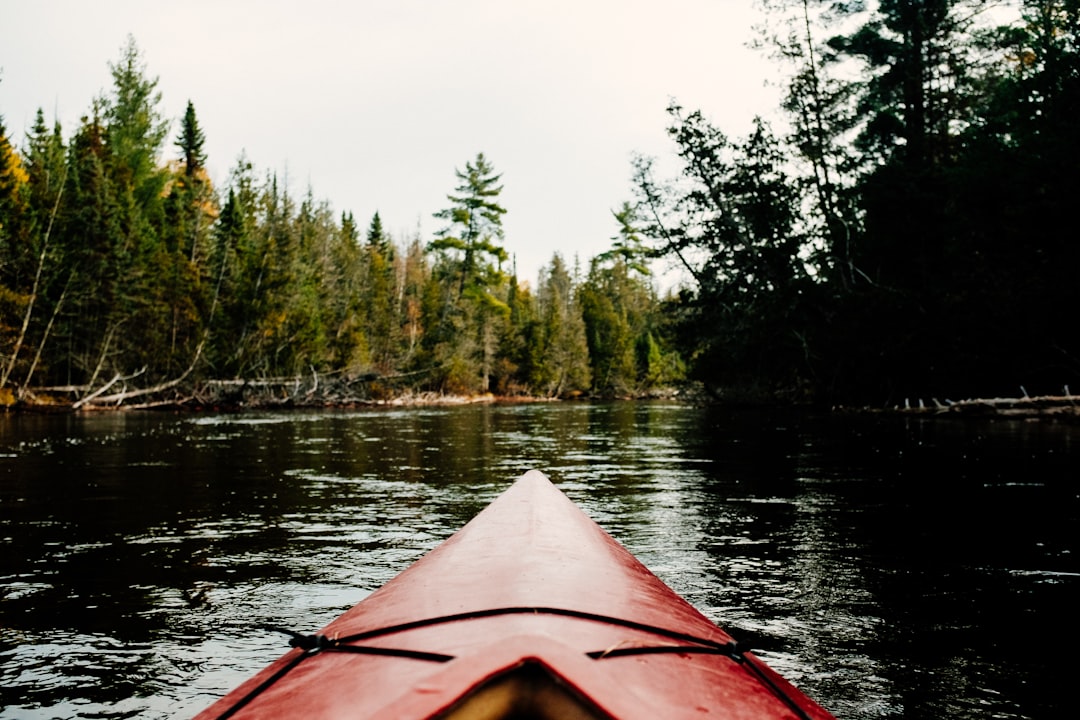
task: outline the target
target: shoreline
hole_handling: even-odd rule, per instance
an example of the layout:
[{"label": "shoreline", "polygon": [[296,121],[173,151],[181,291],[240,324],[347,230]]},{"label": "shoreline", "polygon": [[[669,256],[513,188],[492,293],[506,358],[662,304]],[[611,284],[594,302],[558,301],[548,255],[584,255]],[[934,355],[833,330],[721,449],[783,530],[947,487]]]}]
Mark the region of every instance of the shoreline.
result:
[{"label": "shoreline", "polygon": [[[146,392],[134,391],[107,398],[72,398],[77,388],[39,388],[16,399],[10,391],[0,390],[0,414],[62,414],[149,411],[188,413],[214,412],[233,413],[282,410],[433,407],[487,404],[524,404],[587,401],[647,401],[664,400],[689,404],[746,407],[746,400],[713,395],[694,384],[637,394],[594,396],[581,393],[563,397],[550,397],[521,394],[504,395],[489,393],[463,395],[428,391],[391,392],[386,388],[358,388],[364,381],[321,383],[295,378],[266,381],[212,381],[181,389],[169,388],[171,396],[133,403],[125,401],[133,397],[146,398]],[[957,401],[932,399],[905,399],[903,404],[889,407],[847,406],[818,407],[827,413],[888,415],[948,418],[1008,418],[1080,421],[1080,396],[1071,395],[1066,387],[1066,395],[972,398]],[[799,407],[800,403],[760,400],[748,404],[763,407],[790,408]]]}]

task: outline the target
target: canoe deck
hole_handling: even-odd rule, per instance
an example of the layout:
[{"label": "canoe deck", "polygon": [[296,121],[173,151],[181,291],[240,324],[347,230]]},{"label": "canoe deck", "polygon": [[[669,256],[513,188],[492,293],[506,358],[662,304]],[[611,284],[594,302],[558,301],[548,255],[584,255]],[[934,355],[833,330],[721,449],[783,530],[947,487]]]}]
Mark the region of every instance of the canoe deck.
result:
[{"label": "canoe deck", "polygon": [[540,472],[531,470],[450,538],[313,636],[293,641],[298,646],[200,714],[197,720],[302,716],[310,718],[445,718],[455,720],[638,718],[828,718],[832,716],[765,665],[663,583],[577,507]]}]

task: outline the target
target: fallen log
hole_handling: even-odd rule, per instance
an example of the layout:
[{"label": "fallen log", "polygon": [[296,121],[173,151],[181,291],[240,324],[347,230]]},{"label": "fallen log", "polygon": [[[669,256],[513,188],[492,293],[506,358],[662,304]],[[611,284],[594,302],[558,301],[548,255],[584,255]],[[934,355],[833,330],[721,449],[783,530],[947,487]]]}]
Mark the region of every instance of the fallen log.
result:
[{"label": "fallen log", "polygon": [[948,400],[942,402],[935,398],[928,404],[920,399],[913,405],[909,400],[905,400],[904,406],[892,409],[897,412],[908,414],[943,415],[953,414],[966,415],[988,415],[1022,417],[1080,417],[1080,396],[1072,396],[1067,387],[1063,395],[1048,395],[1031,397],[1025,394],[1020,397],[973,398],[956,401]]},{"label": "fallen log", "polygon": [[84,407],[91,407],[97,404],[121,405],[126,401],[133,398],[157,394],[178,387],[193,371],[200,359],[204,343],[200,343],[188,368],[179,377],[158,384],[151,387],[124,391],[110,395],[102,394],[118,381],[125,381],[142,374],[147,369],[144,367],[132,376],[122,377],[118,374],[108,383],[96,391],[72,404],[72,410],[78,410]]},{"label": "fallen log", "polygon": [[106,401],[120,397],[123,397],[123,393],[116,395],[102,397],[103,393],[117,383],[132,379],[142,374],[146,371],[145,365],[143,368],[128,376],[123,376],[118,373],[109,381],[97,390],[72,404],[72,409],[77,410],[85,405],[89,404],[98,399]]}]

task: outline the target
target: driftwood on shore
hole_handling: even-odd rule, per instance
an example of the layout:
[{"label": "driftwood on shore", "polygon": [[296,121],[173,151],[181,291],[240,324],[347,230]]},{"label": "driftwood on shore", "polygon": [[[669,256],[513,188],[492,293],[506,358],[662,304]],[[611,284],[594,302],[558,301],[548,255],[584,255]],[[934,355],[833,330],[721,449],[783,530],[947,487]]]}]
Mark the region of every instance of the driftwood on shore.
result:
[{"label": "driftwood on shore", "polygon": [[[0,387],[0,408],[44,412],[156,409],[194,410],[245,410],[252,409],[428,405],[478,403],[502,401],[526,402],[553,399],[528,396],[501,397],[488,393],[468,396],[416,391],[412,384],[416,376],[429,371],[394,374],[330,372],[321,374],[313,369],[303,376],[191,380],[192,365],[176,378],[144,387],[132,387],[129,383],[144,374],[144,370],[125,375],[117,375],[96,387],[90,385],[41,387],[21,390],[17,397],[10,391]],[[1066,385],[1063,394],[1029,397],[1022,387],[1020,397],[975,398],[956,401],[948,399],[906,399],[901,405],[873,410],[868,408],[836,407],[839,412],[880,412],[926,416],[1048,418],[1080,421],[1080,396],[1073,396]],[[679,396],[692,402],[700,394],[675,392],[664,397]]]},{"label": "driftwood on shore", "polygon": [[449,396],[431,392],[420,393],[396,385],[404,375],[385,376],[374,373],[354,374],[335,373],[321,374],[313,370],[309,374],[298,376],[246,379],[187,380],[188,371],[178,378],[145,387],[133,387],[129,383],[141,375],[142,371],[123,376],[117,375],[99,386],[77,385],[44,387],[28,389],[4,405],[12,408],[44,412],[157,409],[196,410],[233,410],[285,408],[452,404],[490,402],[496,399],[491,393],[474,396]]}]

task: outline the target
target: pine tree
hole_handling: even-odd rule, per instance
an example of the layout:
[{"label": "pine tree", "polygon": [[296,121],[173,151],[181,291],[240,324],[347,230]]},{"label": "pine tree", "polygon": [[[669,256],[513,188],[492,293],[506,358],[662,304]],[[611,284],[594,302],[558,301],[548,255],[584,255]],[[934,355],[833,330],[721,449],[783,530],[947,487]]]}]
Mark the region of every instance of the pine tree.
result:
[{"label": "pine tree", "polygon": [[100,116],[100,105],[95,105],[92,116],[84,117],[69,146],[66,183],[57,239],[60,265],[71,270],[68,279],[71,312],[58,329],[57,345],[66,349],[66,355],[54,365],[54,371],[63,373],[55,379],[60,383],[94,385],[102,375],[130,372],[124,365],[123,350],[128,340],[137,345],[143,340],[134,333],[124,336],[119,332],[125,319],[121,298],[129,267],[129,248],[125,246],[125,212],[119,193],[108,169],[113,161]]},{"label": "pine tree", "polygon": [[300,375],[313,369],[320,370],[328,369],[330,361],[329,339],[334,329],[327,318],[329,280],[335,271],[332,265],[332,247],[337,230],[328,203],[316,201],[310,187],[289,230],[292,237],[288,245],[285,316],[280,335],[275,338],[274,354],[281,375]]},{"label": "pine tree", "polygon": [[452,372],[454,392],[488,391],[500,333],[498,325],[504,322],[508,309],[505,302],[505,277],[501,268],[508,255],[500,243],[503,238],[502,217],[506,211],[497,201],[502,189],[500,178],[481,152],[474,162],[467,163],[464,171],[455,171],[459,181],[455,195],[447,196],[453,206],[435,213],[435,217],[450,221],[449,225],[436,233],[436,238],[427,247],[440,258],[443,276],[456,284],[456,293],[445,297],[437,334],[429,336],[436,342],[438,337],[444,338],[443,363]]},{"label": "pine tree", "polygon": [[56,122],[51,129],[47,126],[43,111],[39,108],[36,113],[34,123],[28,135],[27,149],[25,154],[27,173],[29,177],[30,203],[36,225],[42,233],[46,230],[61,194],[66,172],[66,151],[60,123]]},{"label": "pine tree", "polygon": [[626,396],[634,393],[637,388],[635,317],[634,287],[630,280],[626,264],[620,260],[608,268],[594,259],[587,277],[580,290],[582,310],[592,377],[592,388],[597,394],[609,396]]},{"label": "pine tree", "polygon": [[436,233],[436,239],[429,246],[430,250],[457,255],[459,286],[459,295],[465,295],[468,290],[475,295],[484,293],[489,285],[498,280],[502,264],[507,258],[507,253],[500,243],[503,238],[502,217],[506,211],[497,201],[503,187],[498,184],[501,179],[482,153],[478,153],[475,162],[467,163],[464,171],[455,171],[460,184],[456,188],[457,195],[448,195],[453,206],[435,213],[436,218],[447,220],[451,223]]},{"label": "pine tree", "polygon": [[356,223],[352,212],[342,212],[339,225],[330,232],[329,264],[324,270],[324,281],[323,302],[325,307],[331,366],[354,375],[367,370],[370,364],[370,354],[365,330],[364,295],[365,275],[364,262]]},{"label": "pine tree", "polygon": [[367,332],[372,350],[372,361],[383,374],[391,372],[396,349],[399,344],[400,325],[397,304],[396,272],[394,262],[393,245],[383,229],[380,217],[376,211],[368,230],[366,250],[368,287],[367,292]]},{"label": "pine tree", "polygon": [[837,281],[842,289],[849,291],[862,279],[854,261],[855,249],[860,239],[861,223],[853,189],[865,161],[852,147],[851,136],[863,116],[857,106],[858,84],[837,77],[837,51],[823,40],[826,32],[837,33],[850,13],[850,5],[824,0],[763,0],[763,6],[770,15],[766,39],[777,59],[792,68],[781,106],[786,113],[791,130],[787,140],[791,153],[797,155],[807,166],[810,175],[803,181],[812,189],[808,198],[808,231],[818,237],[813,255],[820,275]]},{"label": "pine tree", "polygon": [[537,296],[539,328],[542,339],[542,352],[533,369],[532,378],[535,388],[548,397],[555,397],[587,391],[591,381],[586,327],[570,274],[562,257],[556,253],[542,274],[543,280]]},{"label": "pine tree", "polygon": [[[687,355],[698,355],[701,379],[711,382],[741,382],[749,378],[768,378],[767,383],[797,384],[806,372],[798,314],[810,279],[803,255],[809,250],[801,218],[803,203],[801,188],[789,175],[783,147],[760,118],[746,140],[731,141],[697,111],[685,115],[676,104],[668,109],[674,121],[669,130],[683,164],[681,183],[670,195],[659,195],[650,179],[639,182],[639,200],[651,218],[642,231],[659,241],[659,248],[666,254],[677,253],[690,270],[695,284],[691,301],[682,318],[694,328],[683,335],[692,344],[684,349]],[[615,362],[627,352],[622,334],[611,334],[598,356]],[[629,368],[629,361],[620,360],[596,377],[624,378]],[[595,279],[624,284],[619,274]],[[609,315],[598,298],[596,308],[599,317]],[[643,338],[643,329],[635,329],[630,338]]]},{"label": "pine tree", "polygon": [[184,168],[184,174],[189,177],[193,177],[198,171],[204,168],[207,158],[204,150],[205,136],[198,123],[193,103],[189,100],[182,120],[180,135],[176,143],[177,148],[181,151]]},{"label": "pine tree", "polygon": [[19,271],[15,268],[32,267],[34,258],[26,256],[31,249],[28,245],[28,235],[30,219],[29,192],[30,177],[21,158],[8,139],[2,116],[0,116],[0,251],[3,262],[0,267],[8,277],[7,283],[18,282]]},{"label": "pine tree", "polygon": [[419,233],[407,246],[400,273],[402,279],[399,292],[401,312],[402,346],[402,355],[398,366],[404,368],[412,367],[426,330],[424,322],[424,294],[430,275],[430,271]]},{"label": "pine tree", "polygon": [[499,359],[495,385],[497,393],[507,396],[528,393],[532,385],[532,380],[539,366],[544,351],[535,301],[527,285],[519,283],[516,272],[512,272],[509,282],[507,300],[509,311],[499,349]]},{"label": "pine tree", "polygon": [[620,209],[611,213],[619,226],[618,234],[612,238],[612,248],[598,255],[596,259],[602,263],[619,260],[627,264],[629,268],[643,276],[649,275],[651,271],[648,266],[647,261],[653,254],[647,246],[639,226],[639,206],[624,201]]},{"label": "pine tree", "polygon": [[114,85],[112,94],[104,109],[111,157],[116,165],[117,180],[131,188],[142,207],[148,207],[164,186],[165,177],[158,167],[158,155],[167,135],[169,124],[160,111],[161,93],[157,90],[158,78],[147,77],[145,64],[133,37],[129,35],[118,62],[109,66]]},{"label": "pine tree", "polygon": [[[34,268],[39,267],[30,244],[29,177],[18,154],[8,139],[2,116],[0,119],[0,361],[0,390],[4,389],[21,353],[36,291]],[[5,391],[0,396],[0,404],[9,404],[15,398]]]},{"label": "pine tree", "polygon": [[213,288],[208,320],[211,329],[210,344],[207,355],[212,371],[219,377],[239,377],[242,373],[244,352],[242,340],[253,320],[249,301],[250,291],[245,285],[249,279],[244,275],[242,261],[249,248],[245,216],[234,188],[230,188],[227,199],[214,230],[214,245],[210,260]]},{"label": "pine tree", "polygon": [[385,230],[379,213],[376,211],[373,216],[369,225],[366,238],[367,245],[373,248],[386,257],[389,261],[393,261],[393,243],[390,237]]}]

